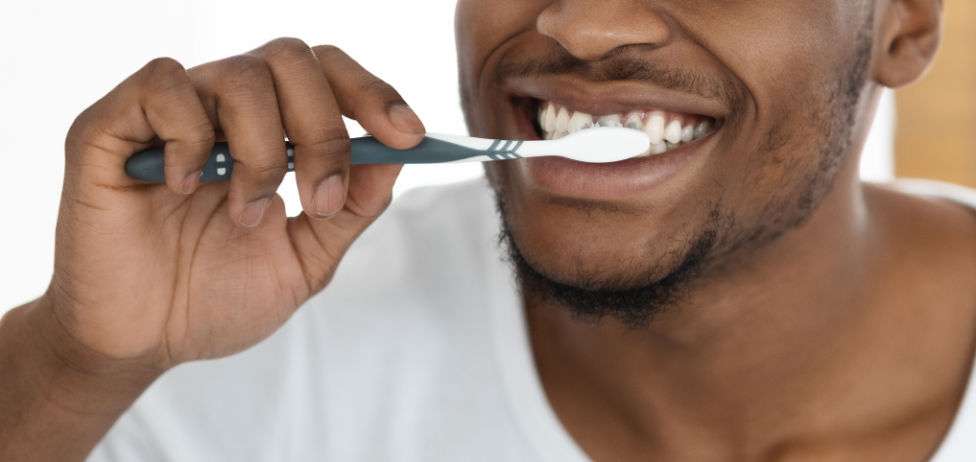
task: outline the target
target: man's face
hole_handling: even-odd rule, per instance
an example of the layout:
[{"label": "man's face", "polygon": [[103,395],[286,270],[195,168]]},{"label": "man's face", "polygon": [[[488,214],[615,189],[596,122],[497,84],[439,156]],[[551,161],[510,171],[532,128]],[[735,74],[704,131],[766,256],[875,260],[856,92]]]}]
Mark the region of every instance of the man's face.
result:
[{"label": "man's face", "polygon": [[457,27],[462,96],[468,125],[473,135],[497,138],[530,139],[561,136],[594,123],[631,125],[665,141],[656,146],[667,153],[610,164],[584,164],[560,158],[541,158],[491,163],[485,168],[499,199],[509,241],[523,285],[529,285],[588,315],[615,314],[629,322],[642,323],[659,306],[675,301],[682,288],[736,255],[760,247],[803,221],[826,194],[836,174],[855,160],[851,152],[860,95],[870,54],[872,3],[864,0],[561,0],[458,0]]}]

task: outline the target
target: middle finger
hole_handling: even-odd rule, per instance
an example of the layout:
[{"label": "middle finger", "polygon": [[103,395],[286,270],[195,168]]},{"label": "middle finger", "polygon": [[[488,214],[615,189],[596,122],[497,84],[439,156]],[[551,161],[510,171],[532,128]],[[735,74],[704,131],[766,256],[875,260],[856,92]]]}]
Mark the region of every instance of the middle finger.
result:
[{"label": "middle finger", "polygon": [[227,203],[232,217],[240,226],[253,227],[260,223],[287,169],[287,159],[284,140],[285,136],[272,75],[266,63],[257,57],[240,55],[199,66],[190,70],[190,74],[205,106],[228,140],[230,151],[234,153],[234,164]]},{"label": "middle finger", "polygon": [[303,209],[314,216],[329,217],[343,208],[346,198],[350,160],[348,135],[336,99],[316,57],[309,46],[300,40],[292,38],[283,38],[274,40],[250,53],[267,62],[274,78],[284,129],[295,148],[295,169]]}]

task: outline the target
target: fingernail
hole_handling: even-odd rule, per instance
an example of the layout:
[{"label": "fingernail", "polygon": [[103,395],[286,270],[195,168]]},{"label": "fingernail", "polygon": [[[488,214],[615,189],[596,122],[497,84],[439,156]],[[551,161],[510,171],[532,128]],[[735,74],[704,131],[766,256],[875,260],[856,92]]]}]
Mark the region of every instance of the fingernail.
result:
[{"label": "fingernail", "polygon": [[198,170],[191,173],[186,176],[183,180],[181,184],[181,189],[183,193],[188,195],[193,193],[196,189],[198,187],[201,175],[202,172]]},{"label": "fingernail", "polygon": [[416,134],[425,134],[425,129],[422,123],[414,111],[404,104],[398,103],[391,106],[388,111],[391,121],[398,130],[405,133]]},{"label": "fingernail", "polygon": [[314,212],[320,217],[324,218],[329,217],[337,213],[344,206],[346,192],[342,174],[333,174],[322,181],[316,188],[314,196]]},{"label": "fingernail", "polygon": [[260,199],[255,200],[247,204],[239,217],[239,221],[240,225],[251,229],[261,223],[264,214],[270,202],[270,198],[265,197]]}]

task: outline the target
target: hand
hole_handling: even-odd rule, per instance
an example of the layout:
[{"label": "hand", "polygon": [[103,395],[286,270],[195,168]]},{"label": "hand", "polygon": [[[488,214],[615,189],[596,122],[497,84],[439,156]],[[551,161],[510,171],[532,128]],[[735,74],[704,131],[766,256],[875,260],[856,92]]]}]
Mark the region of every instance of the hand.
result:
[{"label": "hand", "polygon": [[[54,275],[43,304],[64,331],[85,348],[104,358],[163,370],[184,361],[231,355],[269,336],[283,324],[303,302],[326,285],[351,242],[386,208],[400,166],[350,166],[349,139],[340,115],[352,117],[381,142],[398,149],[412,148],[423,139],[424,126],[393,88],[372,75],[335,46],[309,47],[298,39],[277,39],[251,52],[185,70],[176,60],[154,59],[79,116],[67,135],[65,180],[57,231]],[[124,162],[135,152],[164,141],[166,185],[143,185],[124,175]],[[230,182],[200,185],[197,177],[216,139],[226,138],[236,159]],[[297,181],[304,213],[289,220],[276,190],[286,171],[285,135],[295,144]]]}]

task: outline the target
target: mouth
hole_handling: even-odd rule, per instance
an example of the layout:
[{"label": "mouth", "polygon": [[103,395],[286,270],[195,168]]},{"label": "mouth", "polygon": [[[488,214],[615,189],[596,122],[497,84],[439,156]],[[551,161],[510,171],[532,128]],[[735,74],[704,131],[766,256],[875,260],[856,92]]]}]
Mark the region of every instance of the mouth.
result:
[{"label": "mouth", "polygon": [[549,140],[558,139],[583,130],[602,127],[624,127],[644,132],[650,140],[650,151],[635,157],[644,157],[663,154],[703,139],[713,134],[719,128],[716,119],[698,114],[681,113],[655,108],[630,109],[625,111],[600,114],[593,114],[553,101],[530,98],[513,98],[513,105],[521,109],[523,117],[529,119],[535,138]]},{"label": "mouth", "polygon": [[701,166],[702,160],[715,144],[727,118],[728,110],[719,103],[690,95],[633,84],[580,82],[569,77],[555,77],[544,79],[520,80],[507,82],[506,90],[514,113],[516,135],[525,140],[557,139],[582,130],[599,127],[625,127],[643,131],[652,142],[649,152],[621,161],[606,163],[585,163],[559,157],[534,158],[518,161],[531,184],[555,195],[571,198],[617,201],[638,196],[645,198],[651,189],[683,176],[687,179],[694,173],[689,166]]}]

